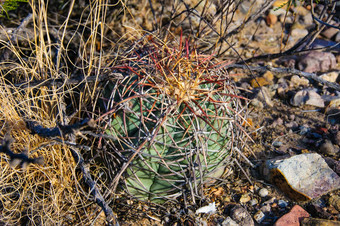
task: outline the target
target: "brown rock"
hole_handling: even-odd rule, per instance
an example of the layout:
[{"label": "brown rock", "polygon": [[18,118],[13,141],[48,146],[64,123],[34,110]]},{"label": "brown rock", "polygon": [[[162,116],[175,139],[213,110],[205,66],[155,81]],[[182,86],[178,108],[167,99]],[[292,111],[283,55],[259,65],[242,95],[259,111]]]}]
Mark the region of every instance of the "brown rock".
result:
[{"label": "brown rock", "polygon": [[295,205],[290,211],[290,212],[284,215],[275,222],[274,226],[300,226],[300,222],[305,218],[307,218],[310,216],[308,212],[306,212],[303,208],[298,205]]},{"label": "brown rock", "polygon": [[267,85],[269,85],[270,84],[268,80],[267,79],[263,77],[258,77],[260,78],[252,79],[250,83],[253,88],[261,87]]},{"label": "brown rock", "polygon": [[236,205],[231,211],[230,216],[234,221],[240,225],[254,226],[254,222],[251,216],[247,211],[247,210],[240,206],[241,205]]},{"label": "brown rock", "polygon": [[338,226],[340,225],[339,221],[335,221],[323,219],[309,218],[304,218],[301,222],[301,226]]},{"label": "brown rock", "polygon": [[277,20],[278,20],[276,15],[272,14],[268,14],[266,18],[266,22],[268,26],[272,26],[272,25],[276,24]]}]

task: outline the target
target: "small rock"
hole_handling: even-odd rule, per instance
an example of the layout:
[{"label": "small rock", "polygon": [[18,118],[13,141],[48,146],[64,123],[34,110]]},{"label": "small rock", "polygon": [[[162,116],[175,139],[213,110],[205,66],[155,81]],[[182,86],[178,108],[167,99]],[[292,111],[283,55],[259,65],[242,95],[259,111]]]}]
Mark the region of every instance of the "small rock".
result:
[{"label": "small rock", "polygon": [[285,126],[289,129],[295,129],[299,127],[298,123],[295,121],[291,121],[293,122],[286,123]]},{"label": "small rock", "polygon": [[336,210],[340,211],[340,196],[338,195],[332,195],[329,199],[329,204],[333,206]]},{"label": "small rock", "polygon": [[285,208],[289,205],[288,204],[287,202],[283,200],[279,200],[278,203],[279,207],[281,208]]},{"label": "small rock", "polygon": [[267,204],[263,205],[260,209],[262,212],[266,213],[270,213],[271,211],[271,205]]},{"label": "small rock", "polygon": [[254,216],[255,221],[260,224],[265,218],[265,214],[260,210],[256,212]]},{"label": "small rock", "polygon": [[340,32],[338,32],[335,37],[335,42],[339,43],[340,41]]},{"label": "small rock", "polygon": [[315,72],[326,71],[336,68],[336,59],[334,55],[332,53],[328,52],[321,52],[313,51],[305,55],[300,58],[297,64],[298,69],[307,72],[311,73]]},{"label": "small rock", "polygon": [[271,99],[272,94],[270,93],[269,89],[265,87],[260,87],[262,88],[259,88],[253,91],[257,92],[256,93],[255,98],[263,102],[269,106],[269,107],[273,107],[274,104],[273,103]]},{"label": "small rock", "polygon": [[222,226],[239,226],[239,224],[238,224],[228,216],[222,223]]},{"label": "small rock", "polygon": [[271,83],[273,81],[274,75],[273,76],[272,72],[268,71],[266,71],[263,75],[262,77],[266,79],[267,81]]},{"label": "small rock", "polygon": [[312,15],[309,11],[309,13],[303,16],[302,21],[305,26],[309,26],[313,24],[313,20]]},{"label": "small rock", "polygon": [[235,207],[231,209],[230,217],[238,224],[241,225],[254,226],[254,222],[251,216],[247,211],[247,210],[240,206],[241,205],[236,205]]},{"label": "small rock", "polygon": [[307,34],[308,36],[308,31],[307,29],[299,28],[294,28],[296,29],[292,29],[291,34],[292,37],[297,38],[302,38],[306,36]]},{"label": "small rock", "polygon": [[258,204],[258,200],[257,199],[254,199],[250,200],[249,204],[252,206],[257,205]]},{"label": "small rock", "polygon": [[269,205],[269,206],[273,204],[276,200],[276,199],[277,198],[273,197],[263,203],[263,205]]},{"label": "small rock", "polygon": [[302,218],[307,218],[310,216],[308,212],[307,212],[301,207],[297,205],[295,205],[290,211],[290,212],[284,215],[275,222],[274,226],[299,226],[301,221],[304,219]]},{"label": "small rock", "polygon": [[[330,27],[326,29],[320,34],[322,35],[326,38],[328,39],[332,39],[332,37],[336,35],[338,32],[340,30],[332,27]],[[334,24],[332,25],[339,26],[339,24],[338,24]]]},{"label": "small rock", "polygon": [[269,192],[266,188],[261,188],[258,193],[260,197],[264,198],[264,197],[268,196]]},{"label": "small rock", "polygon": [[320,153],[325,154],[331,156],[333,156],[337,154],[339,150],[340,149],[335,148],[331,141],[330,140],[326,140],[321,144],[319,149]]},{"label": "small rock", "polygon": [[291,85],[299,87],[297,86],[308,86],[309,84],[309,80],[305,78],[301,77],[297,75],[293,75],[290,80],[291,81]]},{"label": "small rock", "polygon": [[328,73],[320,75],[320,79],[321,78],[327,81],[332,82],[336,82],[339,75],[339,72],[332,72]]},{"label": "small rock", "polygon": [[250,196],[247,194],[243,194],[240,199],[239,202],[242,203],[246,203],[251,200]]},{"label": "small rock", "polygon": [[274,23],[275,25],[278,19],[276,15],[269,13],[266,18],[266,21],[267,25],[271,27],[272,25],[273,27]]},{"label": "small rock", "polygon": [[251,86],[254,88],[261,87],[267,85],[269,85],[270,84],[268,80],[266,78],[262,77],[258,77],[258,78],[255,79],[255,78],[250,81]]},{"label": "small rock", "polygon": [[267,160],[266,163],[263,174],[267,175],[267,179],[276,185],[291,198],[300,201],[308,200],[319,197],[333,190],[340,188],[340,177],[331,169],[320,155],[315,153],[308,153],[306,154],[300,154],[284,159],[277,159]]},{"label": "small rock", "polygon": [[304,218],[301,222],[301,226],[339,226],[339,221],[336,221],[324,219],[308,218]]},{"label": "small rock", "polygon": [[291,104],[294,106],[310,105],[312,106],[324,108],[324,101],[318,93],[315,92],[317,91],[312,90],[308,90],[304,89],[306,90],[301,90],[297,92],[291,100]]},{"label": "small rock", "polygon": [[[280,141],[275,141],[271,144],[275,147],[278,148],[282,146],[284,144]],[[262,197],[261,194],[260,196]],[[268,195],[268,194],[267,193],[267,195]]]}]

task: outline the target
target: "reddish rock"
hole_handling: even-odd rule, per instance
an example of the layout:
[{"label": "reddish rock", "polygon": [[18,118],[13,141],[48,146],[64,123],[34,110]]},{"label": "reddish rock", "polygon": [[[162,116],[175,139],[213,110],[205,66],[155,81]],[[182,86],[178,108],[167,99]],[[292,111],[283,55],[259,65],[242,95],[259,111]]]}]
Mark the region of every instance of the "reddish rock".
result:
[{"label": "reddish rock", "polygon": [[275,222],[274,226],[300,226],[301,221],[305,218],[307,218],[310,216],[308,212],[306,212],[303,208],[298,205],[295,205],[290,211],[290,212],[284,215]]},{"label": "reddish rock", "polygon": [[313,51],[305,55],[300,58],[298,63],[297,64],[298,69],[307,72],[311,73],[315,72],[326,71],[336,68],[336,60],[335,56],[331,53],[327,52],[321,52]]}]

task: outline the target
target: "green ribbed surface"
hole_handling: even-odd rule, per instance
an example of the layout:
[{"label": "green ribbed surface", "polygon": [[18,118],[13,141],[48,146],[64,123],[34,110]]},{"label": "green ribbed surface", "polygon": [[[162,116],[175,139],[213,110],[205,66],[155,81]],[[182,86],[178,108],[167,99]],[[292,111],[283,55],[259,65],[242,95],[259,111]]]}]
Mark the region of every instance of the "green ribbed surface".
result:
[{"label": "green ribbed surface", "polygon": [[[174,104],[176,101],[164,93],[159,93],[156,89],[143,86],[144,82],[137,82],[137,78],[122,80],[121,85],[109,90],[112,99],[121,103],[106,133],[118,138],[114,144],[126,158],[132,155],[147,138],[148,140],[128,168],[125,183],[129,193],[140,199],[156,201],[160,201],[167,197],[175,196],[187,188],[195,193],[200,192],[200,186],[214,177],[220,177],[223,173],[230,151],[231,124],[232,112],[226,108],[233,105],[229,102],[231,98],[225,95],[221,95],[222,91],[214,92],[211,96],[215,101],[210,101],[204,96],[196,100],[196,104],[191,101],[186,104],[182,103],[178,106]],[[217,88],[209,83],[198,87],[204,90],[212,90]]]}]

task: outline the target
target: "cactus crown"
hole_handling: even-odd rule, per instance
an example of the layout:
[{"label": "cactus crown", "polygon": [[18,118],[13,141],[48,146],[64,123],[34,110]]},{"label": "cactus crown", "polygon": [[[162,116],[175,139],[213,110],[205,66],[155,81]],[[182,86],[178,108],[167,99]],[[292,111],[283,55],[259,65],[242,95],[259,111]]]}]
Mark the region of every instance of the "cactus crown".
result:
[{"label": "cactus crown", "polygon": [[112,104],[108,103],[108,106],[115,106],[115,116],[107,123],[107,133],[116,137],[112,143],[116,150],[129,162],[129,166],[126,170],[126,177],[125,184],[128,192],[138,198],[152,200],[171,199],[175,198],[185,190],[190,189],[192,198],[203,194],[202,185],[209,181],[213,181],[222,175],[229,159],[231,151],[233,131],[232,121],[235,115],[238,100],[235,96],[235,91],[229,80],[227,72],[215,68],[210,56],[200,56],[194,48],[190,49],[189,41],[186,39],[184,46],[181,37],[177,48],[171,48],[165,43],[151,38],[147,38],[147,43],[137,50],[125,60],[123,66],[115,66],[119,70],[128,71],[130,75],[105,88]]}]

